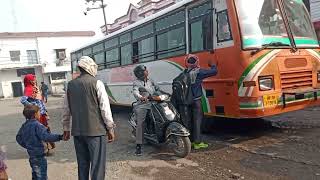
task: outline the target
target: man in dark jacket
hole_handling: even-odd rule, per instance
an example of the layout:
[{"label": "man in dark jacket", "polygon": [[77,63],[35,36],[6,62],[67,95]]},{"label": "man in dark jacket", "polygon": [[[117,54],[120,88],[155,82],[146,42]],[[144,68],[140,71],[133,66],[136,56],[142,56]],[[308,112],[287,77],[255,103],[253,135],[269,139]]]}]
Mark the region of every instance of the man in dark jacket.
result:
[{"label": "man in dark jacket", "polygon": [[[63,117],[64,139],[67,140],[70,138],[70,128],[71,130],[71,135],[74,136],[74,142],[78,165],[78,174],[79,180],[89,180],[89,172],[90,170],[91,180],[101,180],[105,179],[106,161],[106,142],[112,142],[114,139],[114,126],[115,128],[109,101],[103,82],[95,78],[97,71],[97,66],[93,59],[87,56],[81,57],[78,65],[81,73],[79,77],[69,82],[67,90],[67,94],[65,97],[65,101]],[[72,121],[72,127],[69,126]]]},{"label": "man in dark jacket", "polygon": [[203,117],[203,113],[201,103],[201,98],[203,94],[202,89],[202,83],[205,78],[211,77],[216,75],[217,73],[217,65],[213,64],[211,60],[209,63],[210,69],[204,69],[200,68],[199,63],[199,59],[197,56],[193,55],[188,55],[186,58],[186,66],[190,74],[191,82],[191,87],[194,101],[191,107],[192,115],[192,121],[191,123],[193,144],[192,144],[194,149],[207,148],[209,144],[202,142],[201,135],[201,124]]}]

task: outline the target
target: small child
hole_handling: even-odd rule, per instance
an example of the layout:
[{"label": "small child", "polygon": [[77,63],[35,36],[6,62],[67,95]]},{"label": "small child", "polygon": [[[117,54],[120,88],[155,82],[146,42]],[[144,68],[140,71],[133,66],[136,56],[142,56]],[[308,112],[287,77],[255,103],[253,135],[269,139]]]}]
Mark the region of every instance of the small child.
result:
[{"label": "small child", "polygon": [[29,157],[29,162],[32,169],[32,179],[41,180],[47,180],[47,161],[45,157],[44,148],[42,141],[49,142],[56,142],[62,140],[63,136],[62,135],[52,134],[48,132],[44,125],[39,122],[40,118],[40,110],[38,106],[34,105],[26,105],[23,111],[23,115],[26,117],[26,122],[22,126],[19,131],[16,138],[17,143],[27,150]]}]

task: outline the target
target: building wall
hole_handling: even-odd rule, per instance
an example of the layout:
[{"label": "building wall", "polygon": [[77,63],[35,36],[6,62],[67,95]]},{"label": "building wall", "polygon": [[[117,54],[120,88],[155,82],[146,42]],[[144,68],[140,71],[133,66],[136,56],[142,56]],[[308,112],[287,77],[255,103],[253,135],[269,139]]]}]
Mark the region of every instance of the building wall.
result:
[{"label": "building wall", "polygon": [[[5,98],[8,98],[13,97],[13,92],[11,83],[14,82],[21,82],[23,88],[23,78],[25,77],[18,77],[16,69],[10,69],[8,70],[0,70],[0,75],[1,73],[0,79],[2,92],[2,96]],[[42,73],[42,69],[41,67],[37,67],[35,68],[35,72],[37,79],[37,81],[40,83],[43,79]]]},{"label": "building wall", "polygon": [[[17,38],[11,39],[0,39],[0,65],[8,64],[6,65],[18,63],[22,62],[23,63],[27,63],[27,50],[37,50],[36,41],[36,39],[34,38],[25,39]],[[20,50],[20,62],[13,62],[11,61],[9,51]]]},{"label": "building wall", "polygon": [[[11,82],[23,82],[22,77],[18,77],[16,69],[29,68],[37,67],[35,71],[39,85],[43,80],[49,87],[49,91],[53,93],[64,93],[63,88],[66,81],[71,79],[71,74],[70,52],[91,41],[93,37],[91,36],[80,36],[76,37],[50,37],[28,38],[14,38],[0,39],[0,80],[1,86],[0,97],[3,96],[6,98],[12,97],[13,95],[12,87]],[[27,50],[37,50],[37,55],[39,62],[37,65],[31,64],[28,65],[27,56]],[[66,58],[63,62],[62,66],[57,66],[57,60],[56,53],[55,49],[66,49]],[[56,72],[66,72],[66,79],[62,81],[51,81],[51,75]],[[11,61],[9,51],[13,50],[20,50],[20,62],[15,62]]]}]

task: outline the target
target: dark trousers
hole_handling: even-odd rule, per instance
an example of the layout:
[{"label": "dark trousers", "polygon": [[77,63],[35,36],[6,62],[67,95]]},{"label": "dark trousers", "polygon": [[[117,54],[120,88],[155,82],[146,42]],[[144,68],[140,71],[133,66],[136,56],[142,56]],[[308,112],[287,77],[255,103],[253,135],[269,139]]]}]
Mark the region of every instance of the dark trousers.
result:
[{"label": "dark trousers", "polygon": [[45,157],[44,156],[42,157],[31,157],[30,156],[29,161],[32,171],[32,180],[46,180],[48,179],[47,174],[47,161]]},{"label": "dark trousers", "polygon": [[202,141],[201,132],[201,125],[203,117],[203,113],[201,104],[201,100],[199,99],[200,100],[195,100],[192,105],[188,106],[189,105],[179,105],[178,111],[179,111],[183,125],[190,131],[191,135],[191,141],[194,142],[198,143]]},{"label": "dark trousers", "polygon": [[74,138],[74,142],[76,153],[78,165],[78,179],[81,180],[89,180],[89,172],[90,170],[90,174],[91,180],[104,180],[105,178],[106,162],[106,136],[98,136],[94,137],[84,136],[75,136]]}]

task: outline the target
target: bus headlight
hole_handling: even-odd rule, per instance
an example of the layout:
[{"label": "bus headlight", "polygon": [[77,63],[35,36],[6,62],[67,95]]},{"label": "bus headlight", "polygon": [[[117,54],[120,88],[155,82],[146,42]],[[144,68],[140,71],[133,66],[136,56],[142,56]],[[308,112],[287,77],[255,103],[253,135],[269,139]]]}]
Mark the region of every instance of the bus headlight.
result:
[{"label": "bus headlight", "polygon": [[274,87],[273,76],[266,76],[262,77],[259,77],[259,87],[260,91],[268,91],[273,89]]}]

